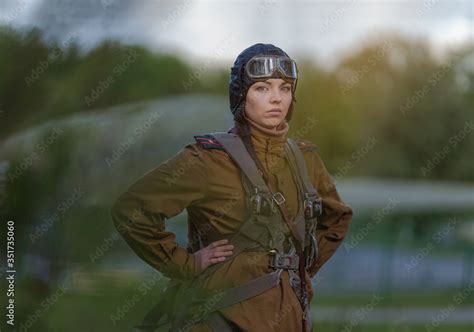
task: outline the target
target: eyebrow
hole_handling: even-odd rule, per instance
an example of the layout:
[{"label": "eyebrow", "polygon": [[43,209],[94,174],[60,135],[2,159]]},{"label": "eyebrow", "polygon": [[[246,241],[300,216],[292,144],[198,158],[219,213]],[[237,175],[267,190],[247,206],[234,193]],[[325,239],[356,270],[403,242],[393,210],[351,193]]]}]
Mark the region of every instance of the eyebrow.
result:
[{"label": "eyebrow", "polygon": [[[281,83],[280,86],[287,84],[292,85],[288,82],[285,81]],[[261,83],[265,83],[266,84],[271,85],[271,83],[267,81],[261,81]]]}]

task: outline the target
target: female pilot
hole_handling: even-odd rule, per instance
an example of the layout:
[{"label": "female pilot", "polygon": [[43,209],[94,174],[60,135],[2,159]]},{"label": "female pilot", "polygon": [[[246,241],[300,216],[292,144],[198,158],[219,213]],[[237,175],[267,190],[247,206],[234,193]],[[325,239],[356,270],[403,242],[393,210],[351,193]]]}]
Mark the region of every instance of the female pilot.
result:
[{"label": "female pilot", "polygon": [[[352,209],[342,201],[313,143],[304,139],[290,139],[287,135],[292,114],[297,80],[297,65],[282,49],[270,44],[255,44],[239,54],[232,67],[229,85],[230,108],[234,117],[234,126],[227,131],[194,136],[195,142],[188,144],[173,156],[137,180],[114,204],[112,216],[117,229],[138,256],[178,285],[183,285],[175,295],[160,297],[160,302],[145,318],[142,328],[153,331],[166,310],[171,323],[171,330],[206,331],[311,331],[310,305],[313,294],[311,279],[326,261],[332,256],[343,240],[352,218]],[[186,249],[177,244],[175,234],[165,229],[165,221],[181,213],[186,208],[188,216],[188,244]],[[185,299],[186,304],[181,303],[176,298]]]}]

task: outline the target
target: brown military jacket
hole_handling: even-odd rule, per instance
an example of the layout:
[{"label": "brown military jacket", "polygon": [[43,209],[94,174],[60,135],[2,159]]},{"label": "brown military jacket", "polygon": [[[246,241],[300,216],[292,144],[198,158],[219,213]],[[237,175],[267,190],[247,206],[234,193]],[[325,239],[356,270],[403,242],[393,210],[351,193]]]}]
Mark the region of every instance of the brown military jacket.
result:
[{"label": "brown military jacket", "polygon": [[[119,198],[111,211],[116,227],[136,254],[167,277],[181,279],[189,279],[195,275],[195,261],[192,252],[217,240],[232,237],[246,219],[248,214],[245,201],[245,191],[241,182],[240,171],[226,152],[220,149],[206,149],[198,143],[190,143],[173,156],[140,178]],[[313,144],[309,140],[296,139],[304,155],[311,181],[322,199],[323,213],[316,230],[319,252],[319,258],[315,268],[305,275],[311,300],[313,292],[310,280],[320,268],[334,253],[344,238],[352,217],[352,209],[342,201],[329,174]],[[302,312],[300,304],[288,280],[288,272],[284,271],[279,285],[259,295],[221,310],[222,315],[240,327],[241,331],[302,331]],[[252,139],[258,158],[271,176],[274,183],[287,199],[288,210],[294,216],[298,209],[297,188],[284,154],[285,136],[277,138],[252,129]],[[218,270],[206,279],[204,288],[210,290],[236,286],[273,271],[269,264],[269,254],[263,251],[245,251],[234,258],[223,262]],[[188,213],[188,249],[177,244],[175,234],[165,229],[165,220],[180,214],[185,208]],[[189,331],[212,331],[205,324],[201,323]]]}]

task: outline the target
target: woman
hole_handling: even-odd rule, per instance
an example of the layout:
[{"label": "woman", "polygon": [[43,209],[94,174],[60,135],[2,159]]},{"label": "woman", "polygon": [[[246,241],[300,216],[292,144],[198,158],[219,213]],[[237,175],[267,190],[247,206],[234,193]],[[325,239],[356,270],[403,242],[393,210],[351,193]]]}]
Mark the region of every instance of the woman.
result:
[{"label": "woman", "polygon": [[[187,145],[171,158],[140,178],[121,196],[113,207],[112,214],[116,227],[137,255],[166,276],[175,280],[208,299],[214,293],[215,307],[206,306],[197,316],[181,316],[187,310],[173,307],[174,323],[172,330],[180,328],[192,331],[311,331],[310,304],[313,294],[311,279],[341,244],[352,217],[352,209],[342,202],[332,180],[316,150],[316,146],[306,139],[286,140],[294,104],[297,78],[297,65],[282,49],[270,44],[255,44],[242,52],[237,58],[232,69],[229,87],[230,105],[236,125],[227,132],[195,136],[196,142]],[[188,213],[188,245],[186,249],[178,245],[174,234],[165,230],[165,220],[180,214],[185,208]]]}]

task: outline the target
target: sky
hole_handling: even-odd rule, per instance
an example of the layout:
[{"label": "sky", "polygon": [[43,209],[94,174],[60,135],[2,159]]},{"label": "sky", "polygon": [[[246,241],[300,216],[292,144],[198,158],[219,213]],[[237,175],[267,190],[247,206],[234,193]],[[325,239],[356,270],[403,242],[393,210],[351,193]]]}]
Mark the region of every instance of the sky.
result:
[{"label": "sky", "polygon": [[474,0],[455,1],[427,0],[390,1],[382,0],[362,1],[358,0],[336,1],[262,0],[258,1],[200,0],[163,1],[153,0],[80,0],[1,0],[0,5],[0,23],[12,25],[19,28],[37,26],[44,30],[48,38],[56,38],[66,45],[74,38],[85,52],[107,38],[114,38],[127,43],[140,43],[153,50],[175,53],[193,64],[211,58],[217,63],[228,65],[244,49],[257,42],[272,43],[282,48],[292,57],[305,56],[323,64],[334,65],[345,55],[380,37],[385,32],[399,34],[428,41],[435,55],[443,53],[464,43],[474,42]]}]

